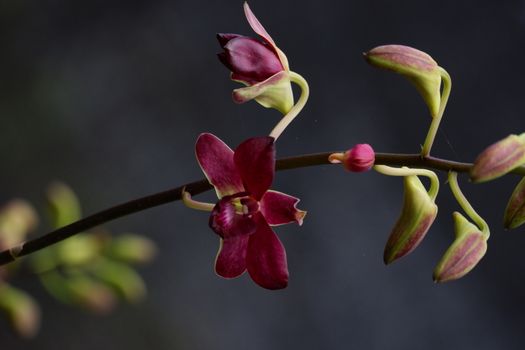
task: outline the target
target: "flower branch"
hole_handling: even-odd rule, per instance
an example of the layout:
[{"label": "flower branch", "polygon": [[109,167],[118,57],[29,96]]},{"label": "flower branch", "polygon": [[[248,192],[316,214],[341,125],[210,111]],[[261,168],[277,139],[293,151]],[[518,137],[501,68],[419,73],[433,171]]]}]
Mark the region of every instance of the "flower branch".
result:
[{"label": "flower branch", "polygon": [[[180,200],[183,189],[193,196],[207,191],[213,188],[205,178],[178,187],[129,201],[98,212],[87,217],[17,246],[11,248],[0,253],[0,265],[4,265],[15,260],[20,257],[31,254],[86,230],[121,217],[172,202]],[[453,171],[460,173],[469,173],[473,165],[469,163],[460,162],[433,157],[422,157],[418,154],[376,153],[376,164],[381,165],[418,167],[448,172]],[[324,152],[283,158],[276,160],[276,170],[279,171],[323,165],[329,165],[328,157],[335,152]],[[510,172],[519,175],[525,175],[525,167],[521,166]]]}]

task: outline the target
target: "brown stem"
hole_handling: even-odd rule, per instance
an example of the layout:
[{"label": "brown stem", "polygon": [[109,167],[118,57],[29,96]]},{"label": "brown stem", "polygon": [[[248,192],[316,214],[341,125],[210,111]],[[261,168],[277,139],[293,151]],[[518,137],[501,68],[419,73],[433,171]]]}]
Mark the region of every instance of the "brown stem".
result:
[{"label": "brown stem", "polygon": [[[50,232],[46,234],[0,253],[0,265],[4,265],[18,258],[40,250],[74,235],[115,219],[181,199],[181,192],[184,187],[192,195],[200,194],[213,188],[205,178],[182,186],[126,202],[101,211],[85,218]],[[430,156],[424,157],[418,154],[408,154],[376,153],[376,164],[417,167],[443,171],[468,172],[473,164],[451,161]],[[329,155],[337,152],[325,152],[284,158],[276,160],[276,167],[277,171],[329,164],[328,159]],[[519,167],[511,172],[515,174],[525,175],[525,167]]]}]

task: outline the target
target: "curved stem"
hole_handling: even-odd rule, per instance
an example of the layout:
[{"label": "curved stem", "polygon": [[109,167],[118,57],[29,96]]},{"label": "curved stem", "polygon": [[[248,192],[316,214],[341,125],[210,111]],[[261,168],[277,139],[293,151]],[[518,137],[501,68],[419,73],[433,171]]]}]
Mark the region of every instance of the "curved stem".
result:
[{"label": "curved stem", "polygon": [[269,136],[270,136],[277,140],[278,138],[286,128],[294,119],[298,115],[305,105],[308,99],[309,95],[309,87],[307,82],[302,76],[290,70],[289,74],[291,82],[293,82],[298,85],[301,89],[301,94],[298,101],[282,119],[278,123],[271,132]]},{"label": "curved stem", "polygon": [[446,70],[441,67],[439,67],[443,85],[443,89],[441,97],[440,106],[437,115],[433,118],[428,132],[424,143],[422,148],[421,155],[423,157],[429,156],[436,134],[438,129],[446,106],[450,95],[451,87],[451,80],[450,76]]},{"label": "curved stem", "polygon": [[202,202],[198,201],[192,199],[191,194],[185,190],[185,188],[182,189],[181,199],[184,205],[192,209],[209,212],[213,211],[215,204]]},{"label": "curved stem", "polygon": [[392,176],[412,176],[410,175],[423,176],[428,177],[430,181],[430,189],[428,190],[428,194],[432,201],[435,201],[439,190],[439,180],[437,176],[433,171],[425,169],[419,169],[403,167],[401,168],[397,168],[384,165],[375,165],[373,169],[385,175]]},{"label": "curved stem", "polygon": [[[109,208],[96,213],[63,227],[4,251],[0,252],[0,265],[4,265],[18,258],[40,250],[74,235],[115,219],[161,205],[180,200],[183,189],[192,195],[196,195],[207,191],[213,188],[205,178],[175,188],[136,199]],[[381,165],[404,166],[411,166],[436,170],[466,173],[470,171],[472,164],[453,161],[432,157],[422,157],[418,154],[376,153],[376,164]],[[295,156],[280,159],[276,161],[276,170],[280,171],[284,170],[331,164],[328,160],[328,156],[339,151],[327,152]],[[525,167],[521,166],[509,173],[525,176]]]},{"label": "curved stem", "polygon": [[470,218],[488,238],[490,234],[488,224],[484,220],[474,209],[464,195],[459,187],[457,177],[457,172],[450,171],[448,177],[449,185],[452,192],[454,196],[458,203],[465,212]]}]

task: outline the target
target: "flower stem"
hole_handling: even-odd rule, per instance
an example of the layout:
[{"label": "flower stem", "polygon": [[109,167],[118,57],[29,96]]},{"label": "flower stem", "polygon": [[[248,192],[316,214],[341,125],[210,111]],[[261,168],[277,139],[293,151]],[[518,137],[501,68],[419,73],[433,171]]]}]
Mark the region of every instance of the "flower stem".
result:
[{"label": "flower stem", "polygon": [[439,190],[439,180],[437,176],[433,171],[425,169],[413,168],[401,167],[403,168],[397,168],[384,165],[375,165],[373,169],[385,175],[392,176],[412,176],[410,175],[423,176],[428,177],[430,181],[430,189],[428,190],[428,194],[432,201],[435,201]]},{"label": "flower stem", "polygon": [[277,140],[278,138],[286,128],[294,119],[298,115],[305,105],[308,99],[309,95],[309,87],[307,82],[302,76],[290,70],[289,74],[290,80],[296,84],[301,88],[301,94],[298,101],[282,119],[278,123],[271,132],[269,136],[270,136]]},{"label": "flower stem", "polygon": [[[18,258],[40,250],[74,235],[115,219],[168,203],[180,200],[183,189],[192,195],[196,195],[207,191],[213,188],[205,178],[168,190],[153,194],[111,207],[91,215],[41,236],[4,251],[0,252],[0,265],[4,265]],[[381,165],[417,167],[443,171],[450,171],[468,173],[472,167],[472,163],[464,163],[432,157],[422,157],[418,154],[408,154],[376,153],[376,164]],[[278,159],[275,166],[278,171],[330,164],[328,157],[337,151],[302,155]],[[525,166],[514,169],[511,173],[525,176]]]},{"label": "flower stem", "polygon": [[465,212],[470,218],[488,238],[490,234],[488,225],[474,209],[464,195],[459,187],[457,177],[457,172],[450,171],[448,177],[449,185],[452,192],[454,196],[458,203]]},{"label": "flower stem", "polygon": [[450,76],[446,70],[441,67],[439,67],[443,85],[443,88],[439,110],[437,115],[433,118],[430,126],[424,143],[421,152],[421,156],[425,157],[429,156],[434,140],[442,118],[445,108],[447,104],[451,89],[451,80]]}]

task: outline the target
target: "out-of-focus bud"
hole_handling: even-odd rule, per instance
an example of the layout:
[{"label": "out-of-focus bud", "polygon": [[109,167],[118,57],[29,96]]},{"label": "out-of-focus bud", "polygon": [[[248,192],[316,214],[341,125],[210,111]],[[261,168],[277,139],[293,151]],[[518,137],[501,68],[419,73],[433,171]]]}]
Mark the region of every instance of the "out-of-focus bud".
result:
[{"label": "out-of-focus bud", "polygon": [[514,190],[508,202],[504,215],[504,227],[508,229],[516,228],[522,225],[525,221],[525,176],[518,184]]},{"label": "out-of-focus bud", "polygon": [[329,156],[329,161],[332,163],[342,163],[345,169],[349,171],[356,172],[364,172],[370,170],[374,164],[375,160],[375,153],[372,147],[368,144],[357,144],[352,148],[344,153],[334,153]]},{"label": "out-of-focus bud", "polygon": [[112,289],[100,282],[94,280],[88,277],[78,276],[66,280],[66,283],[70,297],[72,302],[81,306],[93,312],[101,314],[107,314],[115,307],[117,300]]},{"label": "out-of-focus bud", "polygon": [[113,258],[128,263],[146,263],[150,261],[155,257],[157,250],[155,243],[151,240],[143,236],[135,234],[124,234],[112,239],[109,247],[108,254]]},{"label": "out-of-focus bud", "polygon": [[402,211],[388,239],[384,252],[384,263],[388,264],[412,252],[419,244],[422,241],[437,215],[438,207],[430,197],[417,175],[404,176],[404,199]]},{"label": "out-of-focus bud", "polygon": [[97,265],[93,272],[95,276],[105,283],[110,286],[125,300],[129,302],[138,302],[146,295],[146,287],[144,282],[138,273],[127,265],[108,260],[104,260],[97,264]]},{"label": "out-of-focus bud", "polygon": [[442,80],[440,70],[438,65],[431,56],[421,51],[414,48],[402,45],[383,45],[375,48],[363,54],[367,62],[372,65],[381,68],[393,71],[402,75],[414,84],[416,88],[422,96],[430,111],[431,116],[434,117],[438,115],[441,102],[441,96],[440,89]]},{"label": "out-of-focus bud", "polygon": [[63,241],[56,246],[56,257],[59,263],[71,266],[79,266],[87,264],[98,256],[102,249],[102,243],[97,236],[90,234],[80,234]]},{"label": "out-of-focus bud", "polygon": [[40,308],[33,298],[26,293],[7,284],[0,284],[0,308],[4,310],[8,316],[14,330],[21,336],[25,338],[30,338],[37,334],[40,323]]},{"label": "out-of-focus bud", "polygon": [[35,229],[38,223],[38,217],[34,209],[27,201],[19,199],[15,199],[6,204],[0,211],[0,249],[6,249],[22,242],[28,233]]},{"label": "out-of-focus bud", "polygon": [[488,234],[483,233],[478,227],[468,221],[464,216],[457,212],[453,212],[453,216],[455,227],[455,240],[445,253],[436,267],[433,274],[433,278],[435,282],[444,282],[458,279],[462,277],[475,267],[485,254],[487,249],[487,242]]},{"label": "out-of-focus bud", "polygon": [[55,182],[48,187],[47,192],[47,199],[52,216],[54,226],[58,228],[69,224],[80,219],[81,217],[81,210],[79,201],[76,195],[70,187],[63,183],[59,182]]},{"label": "out-of-focus bud", "polygon": [[525,164],[525,133],[518,135],[511,135],[491,145],[480,154],[475,161],[470,173],[471,180],[478,183],[488,181],[499,177],[511,171],[517,167]]},{"label": "out-of-focus bud", "polygon": [[231,79],[243,83],[248,87],[233,90],[233,98],[236,103],[243,103],[253,99],[267,108],[274,108],[285,114],[289,112],[294,103],[293,95],[290,82],[288,61],[284,53],[278,48],[273,40],[252,12],[246,2],[244,8],[245,15],[254,32],[261,36],[262,40],[242,36],[235,34],[218,34],[217,38],[224,52],[218,54],[219,59],[231,72]]}]

